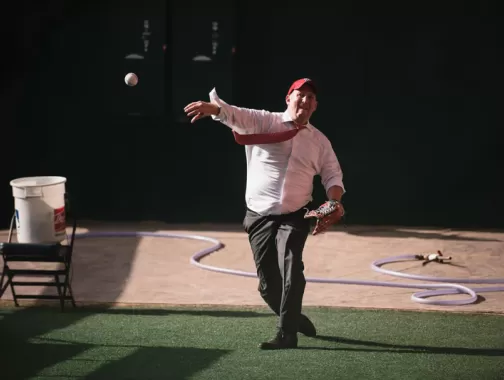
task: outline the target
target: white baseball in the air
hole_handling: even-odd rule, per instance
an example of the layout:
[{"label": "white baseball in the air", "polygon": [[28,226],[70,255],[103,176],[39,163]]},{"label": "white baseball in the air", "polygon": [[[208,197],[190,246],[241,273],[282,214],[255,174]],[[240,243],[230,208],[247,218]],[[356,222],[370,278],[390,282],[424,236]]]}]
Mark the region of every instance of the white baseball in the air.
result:
[{"label": "white baseball in the air", "polygon": [[138,82],[138,78],[136,74],[132,73],[128,73],[125,77],[124,79],[126,84],[129,86],[136,86]]}]

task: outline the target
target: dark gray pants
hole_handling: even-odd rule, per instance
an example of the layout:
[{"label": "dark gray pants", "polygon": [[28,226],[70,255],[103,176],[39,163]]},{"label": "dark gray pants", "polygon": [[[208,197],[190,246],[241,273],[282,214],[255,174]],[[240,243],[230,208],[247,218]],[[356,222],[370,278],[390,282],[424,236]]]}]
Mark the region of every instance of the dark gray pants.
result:
[{"label": "dark gray pants", "polygon": [[303,251],[310,228],[309,220],[303,218],[306,210],[302,209],[289,214],[262,216],[248,209],[243,224],[248,235],[253,254],[259,280],[259,285],[258,289],[262,298],[279,317],[279,328],[288,333],[294,333],[298,331],[299,317],[301,313],[303,297],[306,283],[304,275]]}]

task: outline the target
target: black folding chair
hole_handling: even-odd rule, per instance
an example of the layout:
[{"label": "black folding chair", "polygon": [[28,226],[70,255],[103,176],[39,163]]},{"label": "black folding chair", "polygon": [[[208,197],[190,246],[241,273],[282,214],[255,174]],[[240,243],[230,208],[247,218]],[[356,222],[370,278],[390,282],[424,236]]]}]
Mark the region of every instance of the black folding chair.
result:
[{"label": "black folding chair", "polygon": [[[15,223],[15,212],[11,220],[8,242],[4,243],[0,243],[0,251],[4,262],[2,275],[0,281],[0,299],[7,288],[10,287],[15,305],[19,306],[18,299],[31,299],[60,300],[62,312],[65,306],[65,301],[69,300],[75,308],[76,306],[71,287],[70,281],[72,258],[77,221],[75,217],[69,217],[72,221],[72,231],[70,237],[66,235],[65,244],[59,243],[36,244],[32,243],[22,243],[12,242],[12,235]],[[53,295],[39,294],[18,294],[14,288],[18,286],[33,286],[56,287],[58,293]],[[47,263],[55,263],[60,264],[61,269],[14,269],[9,265],[14,262]],[[52,277],[55,281],[24,281],[17,278],[24,277],[30,278],[37,277]],[[66,205],[65,210],[67,216],[72,214],[69,209],[66,195],[65,200]],[[4,278],[7,279],[4,285]]]}]

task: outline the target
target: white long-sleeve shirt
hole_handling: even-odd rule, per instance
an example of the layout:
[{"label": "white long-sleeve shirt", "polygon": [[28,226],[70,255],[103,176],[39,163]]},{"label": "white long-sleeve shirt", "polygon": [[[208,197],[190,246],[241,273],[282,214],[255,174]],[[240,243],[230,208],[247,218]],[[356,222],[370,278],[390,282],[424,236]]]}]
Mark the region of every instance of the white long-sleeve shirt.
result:
[{"label": "white long-sleeve shirt", "polygon": [[[271,144],[245,145],[247,168],[247,178],[245,199],[247,207],[261,215],[282,214],[296,211],[303,207],[312,200],[314,176],[320,175],[322,184],[326,190],[335,185],[340,186],[345,191],[343,184],[343,173],[336,155],[328,138],[320,131],[309,123],[307,127],[303,129],[292,139],[284,142]],[[212,116],[213,120],[218,121],[240,134],[279,132],[294,127],[292,120],[287,112],[274,112],[244,108],[231,105],[219,98],[214,87],[210,93],[210,101],[221,108],[219,116]]]}]

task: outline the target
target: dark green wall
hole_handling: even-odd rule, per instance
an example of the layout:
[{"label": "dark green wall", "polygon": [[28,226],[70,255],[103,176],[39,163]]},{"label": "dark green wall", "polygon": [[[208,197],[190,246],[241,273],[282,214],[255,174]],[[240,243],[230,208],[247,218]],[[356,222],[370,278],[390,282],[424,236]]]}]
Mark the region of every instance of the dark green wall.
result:
[{"label": "dark green wall", "polygon": [[[497,136],[498,79],[496,21],[488,10],[459,10],[458,16],[431,16],[432,12],[395,16],[388,12],[357,13],[349,7],[332,13],[310,1],[311,7],[292,7],[267,13],[257,4],[233,6],[233,2],[176,4],[161,1],[129,2],[132,7],[111,5],[69,5],[42,19],[45,33],[27,32],[39,38],[32,42],[40,51],[24,58],[30,65],[15,82],[24,89],[12,102],[7,125],[13,125],[12,161],[1,174],[0,224],[10,216],[13,202],[8,181],[14,177],[42,174],[67,176],[69,191],[76,200],[83,217],[95,219],[157,219],[172,222],[241,222],[244,207],[245,157],[225,126],[206,120],[190,126],[180,110],[189,100],[207,99],[213,85],[226,100],[243,106],[283,111],[285,91],[294,79],[307,76],[316,80],[320,86],[319,108],[312,122],[330,138],[343,167],[348,191],[345,200],[350,223],[503,227],[500,142]],[[191,62],[192,53],[211,54],[211,29],[213,20],[219,20],[219,50],[211,63]],[[143,49],[143,19],[150,19],[150,45],[143,61],[124,60],[125,54]],[[132,89],[124,85],[123,77],[129,70],[139,73],[140,85]],[[323,201],[323,191],[316,179],[316,200]]]}]

